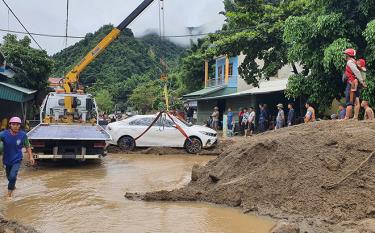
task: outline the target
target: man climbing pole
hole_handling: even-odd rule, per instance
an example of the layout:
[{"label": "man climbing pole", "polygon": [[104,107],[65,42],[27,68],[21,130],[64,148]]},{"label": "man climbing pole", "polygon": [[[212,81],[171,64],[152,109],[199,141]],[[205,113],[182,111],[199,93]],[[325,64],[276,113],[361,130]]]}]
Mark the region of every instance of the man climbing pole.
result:
[{"label": "man climbing pole", "polygon": [[359,83],[364,87],[366,87],[366,84],[363,79],[361,73],[357,67],[357,63],[355,59],[356,54],[356,50],[352,49],[353,48],[349,48],[344,51],[344,53],[346,56],[346,64],[344,76],[344,80],[346,80],[346,88],[345,92],[346,104],[346,113],[345,120],[350,119],[352,115],[353,105],[356,104],[355,112],[354,116],[358,118],[358,114],[357,111],[359,112],[359,99],[360,95],[358,85],[359,87]]}]

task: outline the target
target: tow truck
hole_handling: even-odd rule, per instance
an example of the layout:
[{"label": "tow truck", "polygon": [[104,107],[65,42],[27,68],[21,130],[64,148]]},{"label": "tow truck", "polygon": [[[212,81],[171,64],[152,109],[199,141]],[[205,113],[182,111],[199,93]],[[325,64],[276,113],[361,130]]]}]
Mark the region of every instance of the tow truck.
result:
[{"label": "tow truck", "polygon": [[80,73],[114,41],[126,27],[136,19],[155,0],[144,0],[134,11],[105,37],[100,41],[98,45],[94,48],[70,71],[65,76],[62,83],[62,88],[48,94],[45,98],[40,108],[40,123],[27,134],[30,141],[33,147],[34,159],[50,159],[54,160],[65,159],[83,160],[90,159],[99,159],[106,156],[105,146],[107,141],[111,140],[111,136],[99,125],[98,118],[98,108],[94,97],[90,94],[84,93],[82,88],[78,83]]}]

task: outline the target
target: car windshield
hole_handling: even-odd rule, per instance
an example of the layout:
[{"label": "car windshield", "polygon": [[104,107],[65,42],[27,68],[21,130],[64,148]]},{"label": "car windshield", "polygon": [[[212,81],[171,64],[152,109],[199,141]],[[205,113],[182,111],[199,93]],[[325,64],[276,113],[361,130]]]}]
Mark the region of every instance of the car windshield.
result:
[{"label": "car windshield", "polygon": [[193,124],[189,123],[186,121],[182,119],[175,117],[174,116],[174,120],[178,123],[182,124],[188,127],[191,127],[192,125]]}]

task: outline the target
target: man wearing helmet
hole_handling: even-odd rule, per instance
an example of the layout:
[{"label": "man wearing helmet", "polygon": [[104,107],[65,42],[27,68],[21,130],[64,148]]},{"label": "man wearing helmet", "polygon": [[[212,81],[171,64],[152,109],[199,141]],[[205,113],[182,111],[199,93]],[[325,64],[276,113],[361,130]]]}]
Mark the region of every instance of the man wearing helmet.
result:
[{"label": "man wearing helmet", "polygon": [[30,143],[25,132],[20,129],[22,121],[19,117],[12,117],[9,122],[9,129],[6,130],[0,133],[0,140],[2,140],[4,144],[3,160],[3,164],[5,165],[7,180],[8,178],[8,197],[11,197],[15,187],[18,172],[20,168],[21,162],[23,158],[22,148],[25,147],[27,150],[28,158],[32,166],[35,162],[33,158],[31,147]]},{"label": "man wearing helmet", "polygon": [[[345,56],[346,54],[346,59],[347,63],[345,68],[345,72],[344,76],[347,80],[347,84],[345,92],[346,104],[347,105],[346,110],[346,114],[345,119],[349,119],[352,115],[352,112],[354,103],[359,106],[359,97],[360,95],[358,86],[358,82],[360,82],[363,87],[366,87],[366,84],[357,66],[357,63],[355,59],[356,53],[355,49],[349,48],[344,51]],[[359,107],[355,108],[355,116],[358,116],[357,110],[358,108]]]}]

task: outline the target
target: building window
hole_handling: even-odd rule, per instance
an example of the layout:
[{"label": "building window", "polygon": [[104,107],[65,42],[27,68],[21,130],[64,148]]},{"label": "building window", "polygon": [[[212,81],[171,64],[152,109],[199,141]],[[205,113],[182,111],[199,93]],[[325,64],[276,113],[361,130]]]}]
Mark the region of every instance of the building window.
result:
[{"label": "building window", "polygon": [[232,76],[233,74],[233,63],[230,63],[229,66],[229,76]]},{"label": "building window", "polygon": [[223,75],[224,73],[224,66],[220,65],[218,71],[218,79],[216,85],[222,85],[224,81]]},{"label": "building window", "polygon": [[221,79],[222,77],[223,72],[223,68],[224,67],[220,66],[218,68],[218,79]]}]

